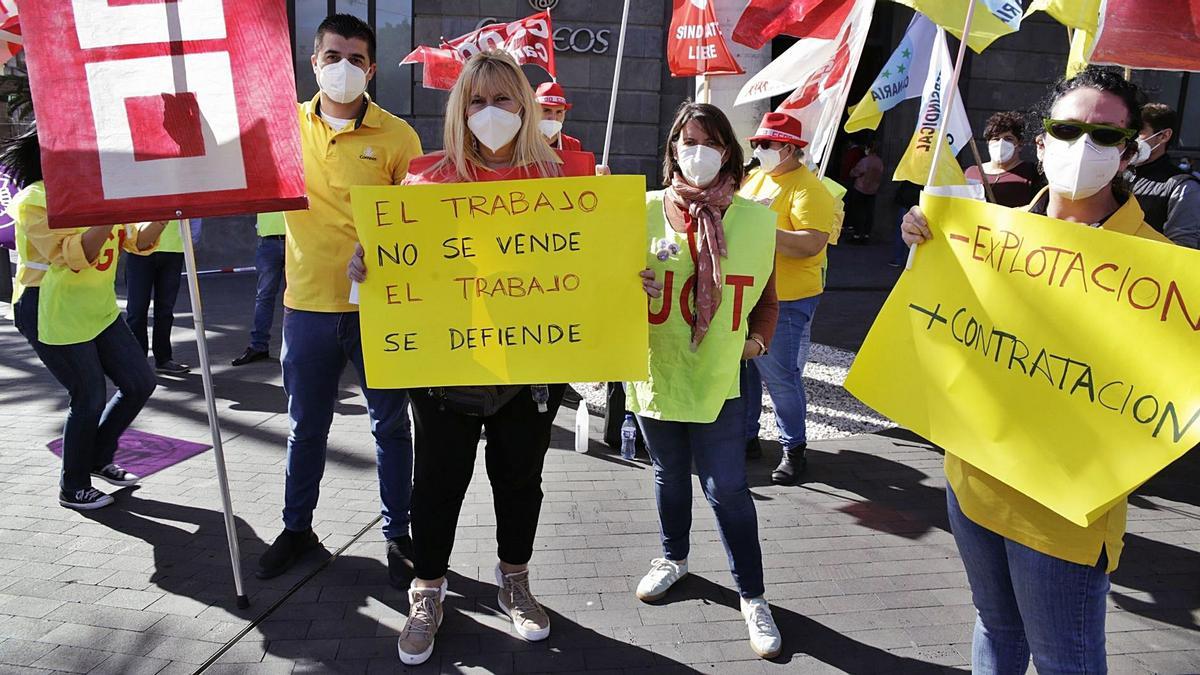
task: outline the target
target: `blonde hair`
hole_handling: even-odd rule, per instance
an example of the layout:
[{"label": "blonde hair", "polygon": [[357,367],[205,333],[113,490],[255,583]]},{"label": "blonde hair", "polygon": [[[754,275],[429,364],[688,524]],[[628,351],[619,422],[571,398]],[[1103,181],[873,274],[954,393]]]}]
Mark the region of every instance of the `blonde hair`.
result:
[{"label": "blonde hair", "polygon": [[477,53],[468,60],[450,93],[446,108],[444,127],[444,156],[432,169],[453,171],[461,181],[473,181],[475,169],[489,169],[479,148],[479,144],[467,124],[467,112],[474,94],[504,93],[518,103],[522,124],[516,136],[512,162],[514,168],[534,165],[542,176],[561,176],[560,159],[546,142],[537,124],[540,117],[540,106],[536,101],[531,85],[513,58],[505,52],[498,50]]}]

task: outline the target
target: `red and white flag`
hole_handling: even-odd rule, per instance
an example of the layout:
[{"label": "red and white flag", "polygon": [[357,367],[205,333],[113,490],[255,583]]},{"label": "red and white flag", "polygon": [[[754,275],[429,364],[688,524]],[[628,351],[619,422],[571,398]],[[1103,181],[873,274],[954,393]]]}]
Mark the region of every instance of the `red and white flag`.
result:
[{"label": "red and white flag", "polygon": [[307,207],[296,107],[291,48],[285,5],[277,0],[192,0],[188,2],[115,2],[77,0],[73,2],[27,2],[20,15],[27,40],[29,77],[37,119],[50,227],[72,227],[299,209]]},{"label": "red and white flag", "polygon": [[552,76],[556,77],[552,24],[549,11],[544,11],[507,24],[491,24],[449,41],[443,41],[439,47],[419,46],[404,59],[400,65],[423,63],[424,67],[422,82],[424,87],[445,90],[451,89],[458,77],[466,60],[478,52],[500,49],[507,52],[520,64],[530,64],[539,66]]},{"label": "red and white flag", "polygon": [[875,0],[855,0],[834,39],[803,38],[747,82],[739,93],[734,105],[792,92],[776,110],[801,120],[804,140],[809,143],[808,152],[814,157],[821,157],[825,144],[832,136],[832,127],[839,124],[852,69],[861,56],[869,29]]},{"label": "red and white flag", "polygon": [[15,0],[0,0],[0,65],[4,64],[22,50],[23,42],[17,6]]},{"label": "red and white flag", "polygon": [[756,50],[761,48],[777,36],[783,34],[799,37],[833,39],[837,37],[854,4],[854,0],[749,0],[733,32],[734,41]]},{"label": "red and white flag", "polygon": [[732,55],[725,40],[710,0],[674,0],[672,19],[668,35],[667,50],[669,68],[673,77],[688,77],[706,75],[719,75],[742,74],[743,70]]},{"label": "red and white flag", "polygon": [[1101,18],[1099,38],[1089,59],[1090,63],[1118,65],[1138,69],[1176,70],[1200,72],[1200,0],[1107,0]]}]

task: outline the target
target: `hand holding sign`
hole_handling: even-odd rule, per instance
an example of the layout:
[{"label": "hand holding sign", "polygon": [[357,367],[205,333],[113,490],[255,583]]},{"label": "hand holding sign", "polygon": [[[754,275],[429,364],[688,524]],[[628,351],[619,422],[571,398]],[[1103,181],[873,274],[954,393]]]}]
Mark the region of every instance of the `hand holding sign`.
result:
[{"label": "hand holding sign", "polygon": [[[645,297],[634,280],[644,265],[644,195],[641,177],[617,176],[353,188],[352,199],[363,255],[350,260],[346,273],[360,282],[362,337],[369,387],[391,388],[639,379],[646,377],[648,338]],[[657,282],[643,279],[643,290],[651,293]]]}]

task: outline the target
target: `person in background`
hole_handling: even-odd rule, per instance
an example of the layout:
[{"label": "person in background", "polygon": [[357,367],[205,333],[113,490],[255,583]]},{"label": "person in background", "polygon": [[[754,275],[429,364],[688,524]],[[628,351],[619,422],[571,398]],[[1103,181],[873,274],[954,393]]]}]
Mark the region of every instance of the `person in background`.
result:
[{"label": "person in background", "polygon": [[287,448],[282,532],[259,559],[258,578],[271,578],[286,572],[301,555],[321,546],[312,524],[325,465],[327,442],[342,373],[352,363],[366,401],[375,450],[389,578],[395,586],[404,587],[411,574],[411,541],[409,533],[412,457],[407,391],[366,387],[358,308],[350,301],[351,285],[344,272],[345,261],[353,254],[358,241],[350,203],[350,185],[398,185],[406,174],[411,159],[422,155],[420,140],[410,125],[382,109],[364,93],[376,70],[376,38],[369,25],[352,15],[332,14],[317,28],[311,64],[321,91],[314,98],[297,107],[309,209],[289,212],[286,221],[286,282],[281,360],[290,426]]},{"label": "person in background", "polygon": [[538,123],[538,127],[551,146],[558,149],[569,151],[582,151],[582,145],[579,140],[562,132],[563,124],[565,120],[566,113],[572,106],[567,99],[563,90],[557,82],[551,81],[540,84],[535,93],[536,101],[541,107],[541,119]]},{"label": "person in background", "polygon": [[[550,637],[550,617],[531,591],[529,562],[533,554],[542,501],[542,472],[554,421],[567,385],[553,383],[536,385],[478,386],[413,389],[411,394],[416,437],[412,503],[414,578],[408,590],[409,614],[396,646],[403,664],[418,665],[430,659],[444,614],[448,570],[460,513],[472,476],[481,435],[486,430],[485,463],[494,503],[498,560],[494,569],[499,607],[520,637],[531,642]],[[540,108],[520,67],[505,51],[480,52],[469,59],[449,95],[444,120],[444,150],[414,160],[404,184],[415,185],[593,175],[596,170],[592,154],[551,149],[539,128]],[[346,274],[357,283],[365,280],[367,272],[360,245],[349,262]]]},{"label": "person in background", "polygon": [[1200,247],[1200,181],[1189,171],[1170,159],[1166,153],[1177,137],[1179,126],[1178,116],[1174,110],[1162,103],[1147,103],[1142,109],[1143,126],[1140,130],[1138,142],[1138,154],[1133,161],[1133,192],[1145,213],[1146,222],[1176,244],[1195,249]]},{"label": "person in background", "polygon": [[875,197],[882,183],[884,169],[882,160],[878,157],[874,138],[868,138],[862,145],[864,155],[849,173],[853,181],[846,197],[846,226],[850,235],[850,243],[867,244],[873,227]]},{"label": "person in background", "polygon": [[970,181],[982,183],[986,180],[990,184],[997,204],[1015,208],[1027,206],[1042,185],[1035,165],[1021,159],[1021,152],[1026,136],[1024,116],[1019,112],[1007,111],[994,113],[988,120],[984,132],[984,137],[988,144],[989,161],[984,164],[982,175],[978,166],[972,165],[966,169],[965,176]]},{"label": "person in background", "polygon": [[240,366],[270,358],[269,348],[271,327],[273,322],[277,294],[284,277],[285,261],[285,218],[282,212],[258,213],[256,226],[259,239],[256,250],[255,261],[257,280],[253,326],[250,337],[250,344],[243,353],[232,361],[232,366]]},{"label": "person in background", "polygon": [[[190,367],[172,360],[171,333],[174,321],[174,309],[180,286],[184,262],[183,243],[180,232],[180,220],[171,220],[166,226],[155,250],[151,252],[128,251],[124,261],[127,292],[126,322],[145,355],[152,346],[156,371],[163,374],[180,375],[190,372]],[[148,344],[147,335],[148,315],[152,298],[154,309],[153,342]]]},{"label": "person in background", "polygon": [[649,376],[645,381],[627,383],[629,405],[641,426],[653,464],[663,553],[637,585],[636,596],[647,603],[660,599],[688,572],[692,510],[692,464],[714,513],[740,597],[740,605],[754,652],[763,658],[773,658],[781,651],[781,638],[764,593],[764,576],[755,505],[748,486],[744,453],[745,402],[739,390],[740,361],[767,355],[778,314],[774,275],[777,216],[771,210],[736,194],[745,172],[741,147],[726,116],[714,105],[686,102],[678,110],[667,140],[664,173],[665,190],[646,193],[647,263],[644,286],[648,295],[662,300],[649,306],[650,335]]},{"label": "person in background", "polygon": [[909,247],[904,241],[902,227],[904,217],[912,207],[918,205],[920,197],[922,186],[906,181],[897,181],[892,203],[896,209],[896,223],[893,242],[893,253],[888,265],[895,268],[899,268],[905,266],[907,259]]},{"label": "person in background", "polygon": [[772,350],[763,357],[745,361],[742,393],[748,413],[746,419],[747,456],[757,454],[762,385],[764,381],[774,406],[783,453],[780,463],[771,475],[773,484],[794,485],[806,468],[807,431],[806,426],[807,406],[803,374],[810,350],[812,321],[826,282],[827,246],[839,221],[840,203],[804,163],[802,125],[799,120],[783,113],[767,113],[749,141],[760,166],[751,171],[740,189],[739,196],[770,206],[776,215],[775,285],[779,306]]},{"label": "person in background", "polygon": [[[949,521],[967,575],[977,613],[972,650],[972,671],[979,674],[1014,675],[1026,672],[1031,654],[1038,673],[1107,673],[1104,626],[1110,574],[1118,567],[1126,524],[1127,501],[1122,498],[1087,527],[1079,526],[948,452],[945,457]],[[1115,72],[1091,65],[1075,77],[1055,84],[1041,110],[1046,134],[1037,138],[1038,153],[1049,185],[1027,207],[1030,212],[1130,236],[1162,242],[1169,241],[1146,223],[1138,199],[1130,195],[1119,178],[1137,151],[1136,138],[1142,126],[1139,89]],[[904,241],[918,246],[932,237],[926,220],[917,206],[904,218]]]},{"label": "person in background", "polygon": [[847,138],[848,144],[842,155],[839,171],[837,177],[840,184],[847,185],[853,182],[853,178],[851,175],[852,170],[865,155],[865,151],[861,139],[861,135],[853,135]]},{"label": "person in background", "polygon": [[[27,185],[9,202],[8,213],[14,220],[19,262],[13,300],[16,326],[54,378],[66,389],[70,397],[63,433],[59,504],[75,510],[95,510],[112,504],[115,498],[91,486],[94,477],[119,487],[134,486],[141,479],[113,462],[120,436],[128,428],[156,389],[154,374],[145,358],[145,352],[120,316],[115,289],[118,250],[152,252],[167,223],[163,221],[132,226],[51,229],[48,222],[36,127],[5,142],[0,149],[0,164],[18,184]],[[107,380],[117,386],[117,392],[107,401]]]}]

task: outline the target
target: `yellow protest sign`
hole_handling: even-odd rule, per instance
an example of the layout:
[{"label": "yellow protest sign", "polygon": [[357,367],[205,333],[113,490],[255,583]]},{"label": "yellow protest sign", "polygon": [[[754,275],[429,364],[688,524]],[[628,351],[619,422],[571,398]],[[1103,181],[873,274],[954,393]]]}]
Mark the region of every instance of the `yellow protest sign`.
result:
[{"label": "yellow protest sign", "polygon": [[934,239],[920,246],[913,268],[902,276],[878,317],[846,380],[846,388],[868,405],[1080,526],[1088,525],[1112,505],[1200,441],[1200,252],[974,201],[924,195],[922,202]]},{"label": "yellow protest sign", "polygon": [[638,274],[646,263],[644,179],[638,176],[608,176],[404,186],[356,187],[351,190],[355,222],[369,274],[359,290],[361,332],[368,386],[376,388],[635,380],[647,377],[648,330],[646,300]]}]

